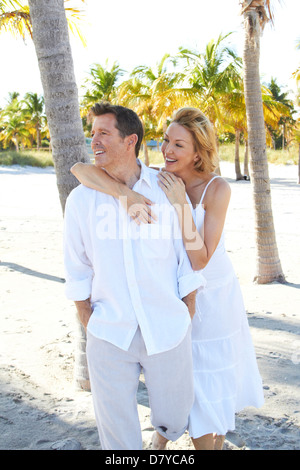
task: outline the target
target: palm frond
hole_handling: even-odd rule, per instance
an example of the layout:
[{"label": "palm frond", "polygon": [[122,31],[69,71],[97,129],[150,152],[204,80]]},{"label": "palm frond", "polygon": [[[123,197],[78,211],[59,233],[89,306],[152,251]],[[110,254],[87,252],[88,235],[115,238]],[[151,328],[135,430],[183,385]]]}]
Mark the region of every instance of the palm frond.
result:
[{"label": "palm frond", "polygon": [[[82,25],[82,24],[85,20],[85,14],[83,10],[81,10],[73,8],[65,8],[66,15],[69,28],[71,32],[76,38],[77,35],[84,47],[88,46],[87,45],[86,40],[84,35],[81,29]],[[65,0],[66,3],[69,0]]]},{"label": "palm frond", "polygon": [[[29,36],[32,40],[32,29],[29,6],[25,4],[27,2],[14,0],[2,0],[0,3],[0,31],[8,32],[17,38],[20,37],[24,40]],[[83,33],[81,29],[82,23],[84,19],[84,10],[72,7],[66,7],[65,10],[69,28],[73,35],[78,36],[84,46],[86,46],[86,41]],[[72,0],[64,0],[65,4],[72,3]],[[84,4],[87,0],[81,0]]]},{"label": "palm frond", "polygon": [[24,41],[28,34],[31,39],[32,37],[32,28],[29,10],[29,6],[24,6],[19,9],[21,10],[7,11],[1,10],[0,21],[0,30],[5,31],[10,33],[16,37],[21,36]]}]

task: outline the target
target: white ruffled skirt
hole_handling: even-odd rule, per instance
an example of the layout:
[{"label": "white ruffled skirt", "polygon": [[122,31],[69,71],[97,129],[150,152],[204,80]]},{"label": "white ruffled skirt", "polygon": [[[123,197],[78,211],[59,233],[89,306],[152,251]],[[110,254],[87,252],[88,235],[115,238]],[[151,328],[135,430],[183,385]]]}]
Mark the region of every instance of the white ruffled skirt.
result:
[{"label": "white ruffled skirt", "polygon": [[219,282],[208,282],[207,289],[197,294],[196,311],[192,324],[192,336],[195,394],[195,401],[190,415],[189,428],[190,437],[197,438],[209,433],[216,433],[220,435],[226,435],[227,431],[235,429],[235,414],[248,406],[261,407],[264,401],[262,382],[259,372],[239,282],[234,273]]}]

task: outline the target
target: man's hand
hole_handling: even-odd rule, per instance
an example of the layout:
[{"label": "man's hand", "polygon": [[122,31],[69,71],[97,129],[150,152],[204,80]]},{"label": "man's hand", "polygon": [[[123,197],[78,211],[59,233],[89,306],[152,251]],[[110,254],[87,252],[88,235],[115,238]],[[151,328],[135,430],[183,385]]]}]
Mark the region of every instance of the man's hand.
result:
[{"label": "man's hand", "polygon": [[88,322],[92,314],[92,310],[91,306],[90,299],[87,299],[83,301],[75,301],[75,303],[80,321],[85,329],[86,330]]},{"label": "man's hand", "polygon": [[183,302],[187,305],[190,315],[191,319],[193,319],[193,317],[195,314],[195,305],[196,295],[197,291],[195,290],[182,299]]}]

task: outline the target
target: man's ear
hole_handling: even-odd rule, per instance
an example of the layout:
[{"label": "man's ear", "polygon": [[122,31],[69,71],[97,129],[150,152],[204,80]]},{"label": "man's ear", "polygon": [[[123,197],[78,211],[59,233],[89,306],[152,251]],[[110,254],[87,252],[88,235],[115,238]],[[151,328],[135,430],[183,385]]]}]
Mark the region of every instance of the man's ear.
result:
[{"label": "man's ear", "polygon": [[126,137],[128,148],[128,149],[131,148],[135,148],[136,143],[137,145],[138,138],[137,134],[133,134],[131,135],[130,135]]}]

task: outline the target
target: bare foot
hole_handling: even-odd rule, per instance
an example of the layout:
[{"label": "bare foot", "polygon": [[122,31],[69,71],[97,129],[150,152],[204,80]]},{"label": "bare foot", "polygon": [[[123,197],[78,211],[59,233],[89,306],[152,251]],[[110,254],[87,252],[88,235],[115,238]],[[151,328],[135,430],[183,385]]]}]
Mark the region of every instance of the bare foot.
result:
[{"label": "bare foot", "polygon": [[164,450],[166,447],[168,440],[162,436],[156,431],[155,431],[152,436],[152,449],[155,450]]},{"label": "bare foot", "polygon": [[223,448],[224,443],[225,439],[225,436],[221,435],[214,434],[213,436],[214,440],[214,450],[222,450]]}]

